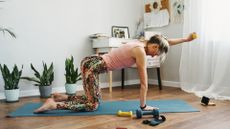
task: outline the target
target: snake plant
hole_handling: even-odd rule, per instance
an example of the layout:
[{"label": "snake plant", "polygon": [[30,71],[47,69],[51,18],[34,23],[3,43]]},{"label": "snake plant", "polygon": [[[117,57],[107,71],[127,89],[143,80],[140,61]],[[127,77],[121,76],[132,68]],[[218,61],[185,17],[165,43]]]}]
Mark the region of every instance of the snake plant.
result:
[{"label": "snake plant", "polygon": [[5,90],[19,89],[18,84],[22,73],[23,65],[20,71],[16,65],[15,64],[11,73],[10,71],[6,65],[4,63],[3,67],[0,63],[0,67],[2,74],[3,79],[5,84],[4,87]]},{"label": "snake plant", "polygon": [[43,72],[41,73],[38,72],[31,63],[31,68],[34,72],[34,76],[36,77],[21,77],[21,79],[25,79],[26,80],[35,82],[36,84],[33,85],[38,86],[50,86],[52,83],[54,79],[54,74],[53,63],[50,63],[52,64],[48,67],[50,68],[48,68],[46,63],[43,62]]},{"label": "snake plant", "polygon": [[82,79],[81,77],[81,73],[78,73],[78,68],[75,69],[74,66],[74,60],[72,55],[71,58],[66,58],[65,63],[65,68],[66,74],[65,72],[66,83],[69,84],[73,84]]}]

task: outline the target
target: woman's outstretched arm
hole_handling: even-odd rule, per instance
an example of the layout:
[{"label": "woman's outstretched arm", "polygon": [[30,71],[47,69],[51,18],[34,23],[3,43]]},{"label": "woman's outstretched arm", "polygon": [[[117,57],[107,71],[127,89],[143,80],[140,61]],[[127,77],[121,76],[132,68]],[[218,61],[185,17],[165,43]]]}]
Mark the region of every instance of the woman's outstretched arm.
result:
[{"label": "woman's outstretched arm", "polygon": [[194,32],[190,34],[186,37],[182,38],[168,39],[167,40],[170,46],[180,44],[185,42],[189,42],[195,39],[196,37],[196,33]]}]

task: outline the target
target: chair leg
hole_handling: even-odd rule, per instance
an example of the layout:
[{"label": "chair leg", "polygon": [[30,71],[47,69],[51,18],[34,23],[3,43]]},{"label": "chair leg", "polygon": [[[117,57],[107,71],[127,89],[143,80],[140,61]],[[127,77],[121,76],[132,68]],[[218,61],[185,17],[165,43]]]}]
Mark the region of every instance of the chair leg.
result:
[{"label": "chair leg", "polygon": [[160,68],[158,66],[157,71],[157,76],[158,80],[159,90],[162,90],[162,86],[160,72]]},{"label": "chair leg", "polygon": [[124,82],[125,70],[123,69],[121,69],[121,83],[122,87],[120,88],[124,89]]}]

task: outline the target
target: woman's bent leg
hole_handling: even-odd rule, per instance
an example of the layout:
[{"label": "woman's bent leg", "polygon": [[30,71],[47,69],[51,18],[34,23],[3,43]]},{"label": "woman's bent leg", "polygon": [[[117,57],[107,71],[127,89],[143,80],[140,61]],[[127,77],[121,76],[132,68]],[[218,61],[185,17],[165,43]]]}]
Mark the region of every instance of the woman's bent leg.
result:
[{"label": "woman's bent leg", "polygon": [[57,104],[57,109],[68,109],[76,111],[94,111],[98,108],[100,96],[99,79],[99,74],[107,71],[107,67],[106,67],[105,63],[101,57],[97,56],[92,56],[94,57],[87,57],[82,60],[81,65],[81,71],[83,83],[83,87],[85,92],[85,95],[81,96],[69,96],[67,101],[61,104]]},{"label": "woman's bent leg", "polygon": [[[93,56],[91,57],[86,57],[86,58],[82,60],[81,65],[81,69],[83,81],[83,85],[85,92],[85,94],[87,98],[89,103],[91,103],[95,105],[99,104],[99,100],[101,95],[100,91],[99,82],[99,74],[107,71],[107,68],[105,63],[102,57],[97,56]],[[98,106],[93,106],[96,107]]]}]

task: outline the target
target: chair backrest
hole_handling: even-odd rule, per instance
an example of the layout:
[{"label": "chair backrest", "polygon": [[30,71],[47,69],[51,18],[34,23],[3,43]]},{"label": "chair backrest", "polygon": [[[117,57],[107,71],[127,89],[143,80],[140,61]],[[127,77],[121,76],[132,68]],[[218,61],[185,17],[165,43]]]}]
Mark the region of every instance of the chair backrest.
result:
[{"label": "chair backrest", "polygon": [[151,56],[147,56],[146,60],[146,64],[147,68],[153,68],[160,67],[160,56],[156,56],[152,57]]},{"label": "chair backrest", "polygon": [[[146,56],[146,67],[149,68],[155,68],[160,67],[160,57],[158,56],[150,57],[152,56]],[[135,63],[134,65],[130,66],[133,68],[136,68],[137,67]]]}]

